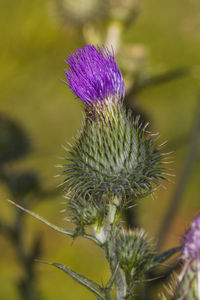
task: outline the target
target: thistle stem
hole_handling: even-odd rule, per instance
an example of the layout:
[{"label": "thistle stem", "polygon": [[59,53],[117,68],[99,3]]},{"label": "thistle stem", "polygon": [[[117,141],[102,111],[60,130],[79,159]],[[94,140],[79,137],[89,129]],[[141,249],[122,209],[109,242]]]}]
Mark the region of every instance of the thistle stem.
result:
[{"label": "thistle stem", "polygon": [[111,291],[106,291],[105,294],[105,300],[112,300],[112,296],[110,292]]},{"label": "thistle stem", "polygon": [[[119,232],[118,211],[118,209],[119,199],[115,197],[111,202],[109,206],[108,220],[107,221],[106,234],[107,238],[105,243],[105,247],[104,249],[106,253],[106,256],[108,260],[112,274],[115,272],[118,261],[116,254],[116,239]],[[116,295],[117,300],[121,300],[124,299],[126,287],[123,281],[122,275],[119,269],[118,268],[115,279]]]}]

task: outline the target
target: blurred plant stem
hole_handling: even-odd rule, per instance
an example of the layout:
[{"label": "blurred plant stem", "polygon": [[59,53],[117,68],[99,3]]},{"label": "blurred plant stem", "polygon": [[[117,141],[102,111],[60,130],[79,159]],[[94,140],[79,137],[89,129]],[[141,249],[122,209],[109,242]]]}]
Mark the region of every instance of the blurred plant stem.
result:
[{"label": "blurred plant stem", "polygon": [[[164,244],[173,222],[180,209],[182,197],[189,180],[197,159],[200,134],[199,136],[200,128],[200,110],[199,106],[200,102],[199,97],[196,105],[197,109],[195,110],[194,123],[191,132],[189,140],[189,145],[188,149],[176,187],[168,209],[162,224],[161,225],[157,240],[158,242],[157,246],[157,250],[160,250]],[[154,299],[153,292],[155,286],[162,282],[167,282],[172,273],[180,268],[180,262],[175,261],[171,263],[171,265],[163,270],[163,271],[159,273],[159,277],[155,272],[148,275],[151,279],[153,277],[158,279],[151,282],[145,284],[143,290],[144,292],[142,297],[140,296],[139,300],[150,300]]]},{"label": "blurred plant stem", "polygon": [[129,107],[133,106],[131,105],[134,100],[135,95],[141,92],[143,89],[156,86],[158,85],[167,83],[171,81],[185,76],[189,74],[191,70],[191,68],[187,67],[183,67],[181,68],[173,69],[162,73],[160,74],[152,75],[148,78],[140,81],[138,82],[136,81],[130,88],[127,94],[126,95],[126,103],[128,107]]},{"label": "blurred plant stem", "polygon": [[36,275],[34,260],[39,255],[41,255],[41,239],[39,236],[34,239],[29,253],[27,253],[27,248],[24,239],[24,230],[25,226],[24,223],[25,219],[22,211],[17,211],[15,218],[12,224],[8,225],[2,220],[0,220],[0,230],[5,236],[9,238],[12,244],[16,254],[18,262],[23,272],[23,276],[22,277],[17,284],[19,292],[21,296],[21,299],[28,300],[37,300],[41,299],[37,290]]},{"label": "blurred plant stem", "polygon": [[[135,116],[139,115],[141,116],[141,120],[145,123],[147,122],[147,118],[140,108],[139,109],[133,108],[134,98],[136,95],[144,89],[152,86],[156,86],[159,84],[163,84],[180,77],[185,76],[188,74],[190,69],[185,67],[186,68],[180,68],[168,71],[164,73],[157,75],[153,76],[142,82],[139,82],[132,86],[127,94],[125,100],[126,107],[132,110]],[[135,228],[135,227],[139,226],[137,214],[137,208],[135,204],[134,209],[131,209],[125,210],[125,217],[127,221],[127,225],[131,228]],[[184,139],[185,141],[185,136]],[[133,203],[134,205],[134,200]]]},{"label": "blurred plant stem", "polygon": [[165,216],[158,233],[158,240],[157,249],[161,249],[166,239],[175,218],[180,208],[183,195],[190,178],[191,174],[196,162],[198,154],[198,150],[200,137],[200,96],[197,102],[194,119],[194,124],[192,130],[191,128],[191,133],[190,138],[188,143],[189,145],[182,167],[177,184],[168,209]]},{"label": "blurred plant stem", "polygon": [[108,47],[109,47],[111,44],[115,52],[115,54],[116,56],[120,48],[121,42],[121,35],[123,28],[122,24],[119,22],[114,21],[116,22],[111,22],[107,29],[107,32],[105,40],[105,46]]},{"label": "blurred plant stem", "polygon": [[[28,154],[31,148],[29,137],[24,129],[15,121],[1,113],[0,114],[0,183],[7,189],[9,197],[16,202],[30,207],[35,203],[34,199],[42,199],[45,197],[52,197],[56,194],[55,190],[47,190],[42,188],[37,174],[33,171],[25,170],[20,170],[14,171],[10,170],[10,166],[9,163],[21,158]],[[26,230],[25,217],[22,211],[18,210],[12,218],[10,222],[5,221],[1,215],[0,218],[0,231],[11,243],[16,255],[16,259],[22,271],[22,276],[16,284],[22,300],[37,300],[41,299],[38,291],[37,282],[37,277],[34,260],[42,253],[41,244],[41,238],[38,234],[33,240],[30,248],[28,251],[25,239]]]}]

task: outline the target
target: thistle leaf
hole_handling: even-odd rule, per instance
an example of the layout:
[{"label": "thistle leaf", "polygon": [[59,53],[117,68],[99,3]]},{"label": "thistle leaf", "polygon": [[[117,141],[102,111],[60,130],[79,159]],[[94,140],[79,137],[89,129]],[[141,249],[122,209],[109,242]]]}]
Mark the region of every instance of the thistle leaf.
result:
[{"label": "thistle leaf", "polygon": [[74,231],[70,230],[67,230],[63,228],[57,226],[50,222],[44,218],[42,217],[38,214],[28,209],[23,207],[16,203],[10,200],[7,201],[9,202],[18,208],[32,216],[37,219],[44,223],[55,230],[59,232],[64,233],[68,235],[73,237],[74,235]]},{"label": "thistle leaf", "polygon": [[181,250],[181,247],[176,247],[169,249],[159,255],[155,257],[154,262],[154,263],[159,264],[165,261],[171,257],[173,255]]},{"label": "thistle leaf", "polygon": [[[63,233],[67,235],[75,238],[77,235],[77,231],[69,230],[66,229],[55,225],[39,215],[32,211],[23,207],[16,203],[10,200],[7,201],[12,204],[18,208],[32,216],[40,221],[44,223],[53,229],[59,232]],[[87,234],[83,232],[81,235],[83,237],[93,241],[95,243],[99,246],[101,246],[101,242],[93,236],[89,234]]]},{"label": "thistle leaf", "polygon": [[95,294],[98,299],[105,300],[105,293],[103,288],[99,285],[93,281],[87,278],[83,275],[73,270],[65,265],[58,263],[51,263],[39,260],[39,262],[47,264],[54,266],[59,269],[63,271],[69,275],[69,276],[82,285],[92,292],[94,294]]}]

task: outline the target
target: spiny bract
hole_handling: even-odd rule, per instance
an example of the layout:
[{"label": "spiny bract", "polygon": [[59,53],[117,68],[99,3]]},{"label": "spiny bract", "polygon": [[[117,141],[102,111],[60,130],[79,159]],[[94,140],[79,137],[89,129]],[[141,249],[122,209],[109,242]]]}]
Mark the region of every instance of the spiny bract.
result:
[{"label": "spiny bract", "polygon": [[119,106],[113,106],[112,113],[102,113],[98,120],[86,119],[85,125],[80,137],[70,151],[71,156],[67,161],[64,172],[67,176],[65,181],[75,196],[88,196],[92,195],[96,197],[110,195],[116,195],[127,199],[131,196],[140,197],[152,191],[154,184],[159,185],[160,179],[164,177],[163,173],[164,169],[161,165],[161,160],[162,156],[152,145],[153,141],[151,137],[146,137],[143,129],[139,126],[138,122],[133,120],[131,114],[127,114],[123,107]]}]

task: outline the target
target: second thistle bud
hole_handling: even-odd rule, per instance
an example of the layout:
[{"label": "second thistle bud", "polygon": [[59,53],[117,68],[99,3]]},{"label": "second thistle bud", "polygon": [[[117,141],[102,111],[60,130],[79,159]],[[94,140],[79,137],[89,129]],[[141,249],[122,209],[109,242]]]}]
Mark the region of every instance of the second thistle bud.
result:
[{"label": "second thistle bud", "polygon": [[120,268],[122,269],[125,275],[126,284],[127,288],[127,295],[131,295],[135,287],[136,283],[142,279],[145,273],[151,269],[154,265],[153,258],[154,260],[154,253],[151,247],[147,238],[146,234],[143,229],[137,229],[133,230],[126,231],[122,230],[117,240],[117,254]]},{"label": "second thistle bud", "polygon": [[152,264],[152,260],[154,256],[148,241],[147,240],[146,232],[142,229],[136,229],[134,230],[130,230],[127,232],[123,230],[120,235],[117,241],[117,249],[120,265],[120,266],[124,271],[125,273],[130,275],[132,280],[137,278],[140,273],[145,273],[150,265]]}]

